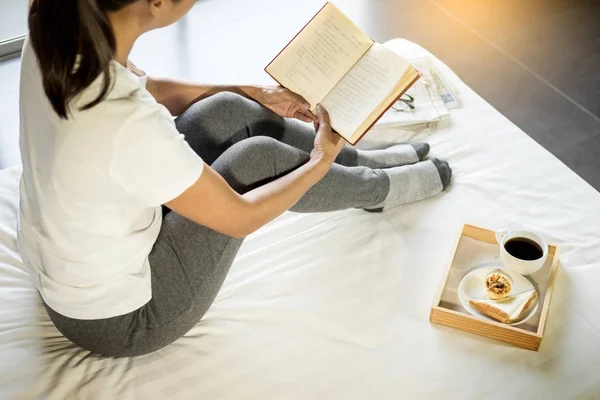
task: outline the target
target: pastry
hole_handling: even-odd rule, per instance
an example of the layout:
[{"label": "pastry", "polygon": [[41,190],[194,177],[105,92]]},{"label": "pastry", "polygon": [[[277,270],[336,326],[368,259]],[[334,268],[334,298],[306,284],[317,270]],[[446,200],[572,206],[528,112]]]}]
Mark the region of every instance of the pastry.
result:
[{"label": "pastry", "polygon": [[500,300],[507,297],[511,293],[512,289],[512,281],[510,277],[500,272],[494,272],[486,277],[484,281],[487,294],[490,299],[495,300]]},{"label": "pastry", "polygon": [[503,323],[509,324],[519,319],[524,311],[528,308],[535,299],[537,295],[535,290],[531,290],[520,294],[519,295],[507,298],[501,301],[491,300],[480,300],[470,299],[469,304],[478,311],[494,319]]}]

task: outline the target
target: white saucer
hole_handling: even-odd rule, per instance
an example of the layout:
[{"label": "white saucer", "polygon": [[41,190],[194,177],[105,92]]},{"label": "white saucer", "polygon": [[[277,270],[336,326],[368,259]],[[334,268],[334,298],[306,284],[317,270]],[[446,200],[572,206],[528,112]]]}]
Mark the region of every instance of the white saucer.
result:
[{"label": "white saucer", "polygon": [[[523,293],[534,289],[533,284],[522,275],[514,271],[498,266],[485,266],[473,270],[464,276],[458,287],[458,296],[461,304],[471,315],[491,321],[498,322],[474,309],[469,303],[469,299],[488,299],[485,288],[484,281],[485,277],[492,273],[493,271],[500,270],[511,278],[513,286],[510,295]],[[538,300],[539,294],[532,303],[522,314],[521,318],[510,324],[514,326],[525,322],[535,314],[539,304]]]}]

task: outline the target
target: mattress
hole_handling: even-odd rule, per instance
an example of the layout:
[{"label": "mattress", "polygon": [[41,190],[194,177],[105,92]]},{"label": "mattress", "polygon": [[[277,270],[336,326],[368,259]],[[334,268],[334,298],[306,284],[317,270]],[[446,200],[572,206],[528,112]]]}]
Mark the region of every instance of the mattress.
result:
[{"label": "mattress", "polygon": [[[307,215],[287,213],[247,238],[216,301],[203,320],[181,339],[161,351],[143,357],[118,359],[94,355],[71,344],[53,327],[23,269],[15,246],[19,169],[0,171],[0,398],[176,399],[419,399],[514,398],[541,399],[600,398],[600,213],[600,194],[482,99],[437,59],[436,64],[460,91],[464,107],[452,111],[451,119],[429,135],[395,130],[374,132],[365,138],[365,146],[377,146],[391,141],[424,140],[431,144],[433,155],[449,160],[454,172],[454,181],[447,194],[375,215],[358,210]],[[563,249],[545,335],[539,352],[533,352],[447,328],[431,325],[427,317],[463,222],[496,229],[521,227],[537,231]],[[428,54],[423,48],[402,39],[390,44],[408,59]]]}]

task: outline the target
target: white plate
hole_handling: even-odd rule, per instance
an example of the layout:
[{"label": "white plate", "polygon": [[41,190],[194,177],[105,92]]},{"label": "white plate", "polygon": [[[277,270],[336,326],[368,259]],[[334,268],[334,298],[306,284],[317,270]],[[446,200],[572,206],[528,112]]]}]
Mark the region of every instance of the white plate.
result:
[{"label": "white plate", "polygon": [[[469,299],[488,299],[486,292],[484,282],[485,277],[495,271],[500,270],[511,278],[513,286],[510,296],[533,290],[534,288],[533,284],[522,275],[518,273],[499,266],[492,266],[477,268],[465,275],[459,284],[458,289],[458,295],[461,305],[472,315],[491,321],[498,322],[474,309],[469,303]],[[522,314],[521,318],[508,325],[517,325],[525,322],[534,315],[538,307],[539,294],[532,303]]]}]

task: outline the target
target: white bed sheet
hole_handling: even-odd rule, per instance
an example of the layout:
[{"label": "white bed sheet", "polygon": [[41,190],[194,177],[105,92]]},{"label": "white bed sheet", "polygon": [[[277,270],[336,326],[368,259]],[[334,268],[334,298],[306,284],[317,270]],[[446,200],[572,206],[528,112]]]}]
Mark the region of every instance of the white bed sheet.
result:
[{"label": "white bed sheet", "polygon": [[[356,210],[312,215],[285,214],[247,239],[217,299],[205,318],[182,339],[158,353],[131,359],[113,359],[90,354],[65,340],[49,321],[23,269],[15,248],[19,169],[0,171],[0,398],[62,398],[293,399],[412,399],[432,398],[541,399],[600,398],[600,203],[600,194],[452,75],[452,82],[459,88],[465,107],[452,111],[451,121],[426,139],[432,146],[432,153],[450,161],[455,177],[450,191],[442,196],[377,215]],[[552,242],[564,246],[544,340],[538,353],[428,323],[428,315],[458,232],[464,222],[495,228],[524,227],[541,232]],[[427,53],[420,46],[399,39],[391,44],[409,59]],[[366,136],[370,142],[416,139],[405,133],[390,131]]]}]

